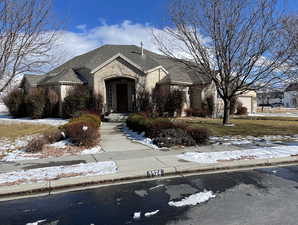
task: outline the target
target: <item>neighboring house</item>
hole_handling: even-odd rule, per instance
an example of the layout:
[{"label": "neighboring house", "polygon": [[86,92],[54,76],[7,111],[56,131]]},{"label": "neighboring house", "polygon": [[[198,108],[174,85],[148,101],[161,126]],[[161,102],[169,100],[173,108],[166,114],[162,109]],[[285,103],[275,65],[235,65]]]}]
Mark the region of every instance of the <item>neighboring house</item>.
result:
[{"label": "neighboring house", "polygon": [[257,92],[257,103],[259,106],[270,105],[283,105],[284,101],[284,92],[279,90],[261,90]]},{"label": "neighboring house", "polygon": [[[68,61],[55,69],[44,75],[25,75],[20,86],[26,90],[28,90],[33,87],[49,87],[56,91],[60,97],[60,103],[67,95],[67,91],[75,85],[86,85],[95,93],[99,93],[103,95],[105,112],[132,112],[137,109],[136,98],[138,94],[145,90],[151,92],[157,85],[167,89],[174,88],[178,88],[186,93],[186,102],[183,107],[200,108],[207,97],[211,97],[217,102],[216,90],[214,84],[208,80],[206,76],[195,73],[182,64],[174,61],[165,56],[157,54],[134,45],[105,45],[101,47],[82,55],[76,57]],[[246,95],[242,97],[250,113],[256,110],[252,99],[247,100]]]},{"label": "neighboring house", "polygon": [[292,108],[296,108],[298,105],[298,83],[292,83],[285,89],[284,94],[284,106],[287,107]]}]

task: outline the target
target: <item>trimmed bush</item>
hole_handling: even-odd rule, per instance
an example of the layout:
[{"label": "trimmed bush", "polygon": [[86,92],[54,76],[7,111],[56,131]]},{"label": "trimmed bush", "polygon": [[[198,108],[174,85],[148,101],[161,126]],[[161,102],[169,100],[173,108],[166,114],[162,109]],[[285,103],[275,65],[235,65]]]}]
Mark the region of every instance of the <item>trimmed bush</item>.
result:
[{"label": "trimmed bush", "polygon": [[185,109],[186,116],[191,117],[189,116],[198,117],[205,117],[209,116],[208,109],[207,111],[206,107],[201,108],[203,109],[197,109],[191,108]]},{"label": "trimmed bush", "polygon": [[87,110],[89,105],[90,99],[90,94],[88,89],[84,86],[79,86],[72,88],[69,92],[67,97],[65,97],[62,105],[63,117],[68,118],[73,117],[74,114],[78,111],[82,111]]},{"label": "trimmed bush", "polygon": [[237,110],[236,114],[239,115],[247,115],[248,113],[248,109],[245,107],[241,105],[241,106],[237,108]]},{"label": "trimmed bush", "polygon": [[71,139],[72,143],[73,143],[79,146],[91,147],[95,146],[98,142],[100,137],[99,129],[91,122],[77,121],[73,121],[75,122],[69,123],[66,127],[66,136]]},{"label": "trimmed bush", "polygon": [[168,119],[166,118],[155,118],[157,119],[153,119],[150,123],[145,124],[147,125],[145,132],[146,132],[146,136],[153,138],[153,137],[157,137],[162,130],[168,129],[175,128],[174,124]]},{"label": "trimmed bush", "polygon": [[196,144],[206,144],[208,142],[210,134],[209,130],[207,128],[197,127],[187,127],[186,130],[189,135],[195,140]]},{"label": "trimmed bush", "polygon": [[130,114],[127,119],[126,121],[127,127],[136,132],[143,132],[144,130],[143,125],[142,125],[144,120],[146,120],[148,119],[144,116],[140,114],[136,113],[134,114]]},{"label": "trimmed bush", "polygon": [[52,130],[46,131],[47,132],[43,133],[43,137],[47,140],[47,142],[52,144],[53,143],[57,142],[63,139],[64,138],[61,131],[59,130],[58,130],[54,129],[56,130]]},{"label": "trimmed bush", "polygon": [[49,144],[49,141],[44,137],[37,137],[39,138],[35,138],[30,141],[25,149],[26,152],[32,153],[41,152],[43,148],[43,147],[45,144]]},{"label": "trimmed bush", "polygon": [[10,115],[16,118],[26,116],[25,103],[25,95],[23,90],[15,88],[2,98],[3,102],[6,106],[8,108]]},{"label": "trimmed bush", "polygon": [[173,124],[175,128],[179,128],[185,130],[187,130],[185,129],[189,126],[186,122],[180,121],[174,121]]},{"label": "trimmed bush", "polygon": [[99,128],[101,124],[101,119],[98,115],[89,113],[82,113],[81,115],[70,120],[68,124],[76,122],[87,122],[92,123],[94,127]]},{"label": "trimmed bush", "polygon": [[39,119],[44,117],[45,108],[46,104],[45,90],[41,88],[34,88],[30,90],[30,92],[26,95],[25,100],[26,106],[26,110],[29,116],[33,119]]},{"label": "trimmed bush", "polygon": [[171,129],[165,129],[161,131],[157,137],[153,139],[154,143],[160,147],[170,147],[178,145],[187,146],[192,146],[196,144],[195,140],[184,130],[177,128],[173,128]]}]

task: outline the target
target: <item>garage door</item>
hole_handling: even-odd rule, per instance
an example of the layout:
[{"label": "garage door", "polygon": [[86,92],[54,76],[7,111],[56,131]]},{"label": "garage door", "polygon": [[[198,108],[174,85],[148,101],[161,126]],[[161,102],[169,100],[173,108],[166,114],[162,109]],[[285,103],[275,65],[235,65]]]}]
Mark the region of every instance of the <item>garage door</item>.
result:
[{"label": "garage door", "polygon": [[240,96],[242,97],[238,97],[239,102],[241,102],[243,106],[247,108],[248,112],[248,113],[252,113],[252,97],[250,96]]}]

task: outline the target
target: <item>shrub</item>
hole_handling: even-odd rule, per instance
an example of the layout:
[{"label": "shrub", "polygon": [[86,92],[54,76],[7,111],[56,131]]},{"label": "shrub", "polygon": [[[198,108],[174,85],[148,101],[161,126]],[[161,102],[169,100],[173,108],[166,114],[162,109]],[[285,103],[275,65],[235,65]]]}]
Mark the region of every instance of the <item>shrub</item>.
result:
[{"label": "shrub", "polygon": [[78,86],[73,88],[69,91],[68,96],[65,97],[63,101],[62,107],[63,115],[65,118],[69,118],[73,116],[77,111],[82,111],[87,110],[90,103],[90,94],[88,89],[84,86]]},{"label": "shrub", "polygon": [[213,96],[209,96],[206,98],[206,102],[207,110],[206,108],[208,115],[208,116],[212,116],[215,110],[215,104]]},{"label": "shrub", "polygon": [[185,112],[187,117],[189,117],[193,116],[193,109],[191,108],[187,108],[183,111]]},{"label": "shrub", "polygon": [[205,108],[207,107],[200,109],[189,108],[185,110],[187,116],[202,117],[207,117],[209,114],[207,109]]},{"label": "shrub", "polygon": [[247,115],[248,113],[248,109],[245,107],[241,105],[241,106],[237,108],[237,110],[236,114],[239,115]]},{"label": "shrub", "polygon": [[207,128],[197,127],[187,127],[186,130],[189,135],[194,139],[197,144],[206,144],[209,138],[210,134],[209,130]]},{"label": "shrub", "polygon": [[30,90],[30,92],[26,95],[25,100],[26,106],[26,110],[29,116],[33,119],[39,119],[44,117],[45,108],[46,102],[45,90],[41,88],[34,88]]},{"label": "shrub", "polygon": [[181,111],[183,106],[183,104],[185,100],[185,96],[183,91],[175,89],[175,90],[170,91],[167,97],[167,100],[165,106],[165,111],[169,113],[169,116],[174,116],[176,112],[178,114],[176,115],[181,115]]},{"label": "shrub", "polygon": [[139,132],[143,132],[144,130],[143,125],[143,121],[148,119],[145,116],[138,113],[133,113],[135,114],[130,114],[127,119],[126,121],[127,127],[134,131]]},{"label": "shrub", "polygon": [[188,146],[192,146],[195,145],[195,140],[184,130],[177,128],[174,128],[170,129],[165,129],[160,132],[158,136],[153,139],[154,144],[158,145],[160,147],[170,147],[178,145]]},{"label": "shrub", "polygon": [[66,126],[66,135],[72,142],[73,143],[79,146],[93,147],[97,144],[100,137],[99,128],[95,127],[93,123],[89,122],[77,121],[70,123]]},{"label": "shrub", "polygon": [[45,115],[43,116],[48,117],[53,117],[58,116],[59,112],[59,98],[58,94],[54,91],[50,89],[47,89],[45,92],[45,98],[46,102],[44,111]]},{"label": "shrub", "polygon": [[80,116],[76,117],[75,117],[68,122],[71,123],[80,121],[83,122],[87,122],[92,123],[94,127],[99,128],[101,124],[101,119],[98,115],[90,113],[86,113],[82,112]]},{"label": "shrub", "polygon": [[27,146],[25,151],[31,153],[41,152],[43,148],[44,145],[49,143],[47,139],[43,137],[37,137],[39,138],[35,138],[30,141]]},{"label": "shrub", "polygon": [[175,127],[174,125],[169,119],[165,118],[155,118],[157,119],[153,119],[150,123],[145,124],[148,126],[145,128],[146,132],[146,136],[148,136],[152,138],[155,137],[157,137],[162,130],[174,128]]},{"label": "shrub", "polygon": [[88,109],[95,113],[99,115],[101,115],[103,111],[103,97],[102,95],[98,93],[98,94],[91,95],[89,102],[89,104]]},{"label": "shrub", "polygon": [[46,131],[47,132],[43,133],[43,137],[47,140],[48,143],[54,143],[59,141],[63,139],[64,138],[61,131],[59,130],[54,129],[56,130],[52,130]]},{"label": "shrub", "polygon": [[184,130],[189,126],[186,122],[180,121],[176,121],[174,122],[173,123],[173,124],[175,128],[179,128]]},{"label": "shrub", "polygon": [[8,109],[11,116],[12,115],[14,117],[22,117],[26,115],[25,108],[25,98],[24,91],[21,89],[19,89],[15,88],[6,95],[2,99],[4,103]]},{"label": "shrub", "polygon": [[136,98],[137,107],[138,111],[145,112],[151,112],[152,110],[152,106],[150,100],[150,95],[148,91],[143,90],[143,91],[138,92],[138,94]]},{"label": "shrub", "polygon": [[168,95],[168,91],[165,89],[159,86],[157,86],[153,89],[152,94],[152,101],[154,108],[154,113],[153,113],[155,117],[157,117],[164,116],[165,112],[165,106],[167,101]]}]

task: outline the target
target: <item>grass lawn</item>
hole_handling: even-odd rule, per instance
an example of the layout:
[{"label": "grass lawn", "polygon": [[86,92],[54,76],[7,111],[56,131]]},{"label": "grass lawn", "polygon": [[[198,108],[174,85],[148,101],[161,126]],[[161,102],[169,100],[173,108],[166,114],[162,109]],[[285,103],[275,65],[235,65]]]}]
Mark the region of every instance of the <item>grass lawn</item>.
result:
[{"label": "grass lawn", "polygon": [[41,133],[49,129],[54,129],[54,127],[49,125],[38,124],[20,123],[15,123],[11,124],[0,124],[0,138],[5,137],[3,138],[8,138],[12,139],[23,136],[27,135],[38,134],[36,133]]},{"label": "grass lawn", "polygon": [[192,117],[194,118],[184,118],[180,119],[195,126],[204,127],[208,128],[214,136],[236,135],[247,136],[253,136],[276,135],[291,135],[298,134],[298,118],[276,117],[254,117],[234,118],[230,121],[236,126],[232,127],[223,127],[221,119],[198,118]]}]

